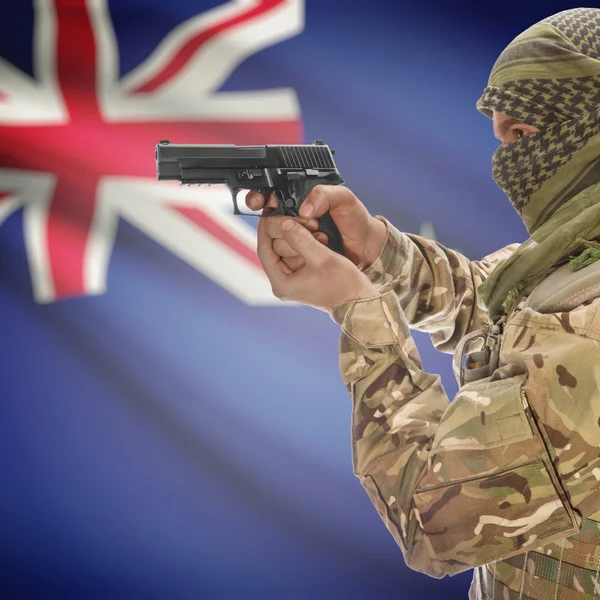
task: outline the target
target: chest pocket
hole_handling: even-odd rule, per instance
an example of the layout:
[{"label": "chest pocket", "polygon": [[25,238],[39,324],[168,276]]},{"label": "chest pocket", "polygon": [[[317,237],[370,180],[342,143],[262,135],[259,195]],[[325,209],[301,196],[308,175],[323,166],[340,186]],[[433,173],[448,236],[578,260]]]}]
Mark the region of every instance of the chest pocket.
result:
[{"label": "chest pocket", "polygon": [[472,382],[463,386],[444,414],[444,418],[438,427],[432,449],[432,454],[455,450],[474,450],[485,449],[532,439],[534,434],[529,420],[525,411],[526,403],[522,388],[526,375],[522,374],[511,378],[491,381],[489,377]]},{"label": "chest pocket", "polygon": [[527,375],[521,375],[493,381],[488,378],[464,385],[445,413],[432,444],[429,467],[414,497],[415,509],[432,557],[443,562],[447,573],[452,574],[500,559],[577,532],[577,521],[567,502],[553,468],[543,439],[532,416],[522,387]]}]

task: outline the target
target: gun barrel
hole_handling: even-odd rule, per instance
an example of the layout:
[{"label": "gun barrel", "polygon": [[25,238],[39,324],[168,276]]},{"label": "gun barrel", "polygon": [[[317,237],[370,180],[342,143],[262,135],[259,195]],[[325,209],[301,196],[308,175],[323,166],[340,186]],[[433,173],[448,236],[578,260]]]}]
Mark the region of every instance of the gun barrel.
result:
[{"label": "gun barrel", "polygon": [[275,145],[253,146],[173,144],[163,141],[156,145],[156,171],[158,180],[183,179],[185,169],[229,169],[234,168],[249,169],[263,169],[267,168],[284,169],[320,169],[337,171],[331,151],[328,146],[321,143],[302,145]]}]

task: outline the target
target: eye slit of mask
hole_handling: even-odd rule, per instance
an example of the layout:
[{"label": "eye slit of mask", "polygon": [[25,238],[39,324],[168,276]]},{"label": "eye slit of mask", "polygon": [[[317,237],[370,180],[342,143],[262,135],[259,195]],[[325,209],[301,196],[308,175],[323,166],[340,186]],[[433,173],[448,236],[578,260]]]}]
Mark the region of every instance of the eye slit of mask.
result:
[{"label": "eye slit of mask", "polygon": [[499,139],[502,145],[513,143],[541,131],[538,128],[528,125],[517,119],[511,118],[501,123],[495,132],[496,139]]},{"label": "eye slit of mask", "polygon": [[527,136],[526,132],[522,129],[518,128],[513,128],[515,129],[511,129],[504,134],[503,139],[499,139],[499,143],[504,146],[518,141]]}]

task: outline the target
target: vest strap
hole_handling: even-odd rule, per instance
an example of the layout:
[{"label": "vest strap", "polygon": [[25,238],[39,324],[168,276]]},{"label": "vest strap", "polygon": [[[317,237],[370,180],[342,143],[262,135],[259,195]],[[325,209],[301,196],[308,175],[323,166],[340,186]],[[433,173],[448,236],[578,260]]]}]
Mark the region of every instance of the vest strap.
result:
[{"label": "vest strap", "polygon": [[583,519],[578,533],[560,542],[554,542],[519,555],[480,567],[476,571],[470,591],[469,600],[551,600],[555,598],[562,600],[580,600],[592,598],[600,598],[600,523],[590,519]]},{"label": "vest strap", "polygon": [[600,260],[576,271],[572,271],[568,264],[561,266],[544,279],[531,293],[527,301],[527,307],[543,313],[566,312],[575,308],[587,300],[600,296]]}]

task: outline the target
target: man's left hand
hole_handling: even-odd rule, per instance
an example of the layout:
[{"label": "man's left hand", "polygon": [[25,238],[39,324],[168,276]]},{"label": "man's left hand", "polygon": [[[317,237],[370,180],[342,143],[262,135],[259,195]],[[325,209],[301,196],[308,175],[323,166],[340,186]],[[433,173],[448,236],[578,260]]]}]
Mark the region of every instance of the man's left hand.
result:
[{"label": "man's left hand", "polygon": [[321,310],[328,311],[335,306],[348,301],[374,298],[380,295],[366,275],[359,270],[350,260],[332,251],[315,239],[307,229],[290,218],[282,220],[281,231],[284,239],[304,260],[304,264],[293,272],[273,250],[273,240],[267,233],[265,224],[267,219],[263,218],[259,221],[258,232],[258,255],[272,286],[273,293],[278,298],[312,306]]}]

